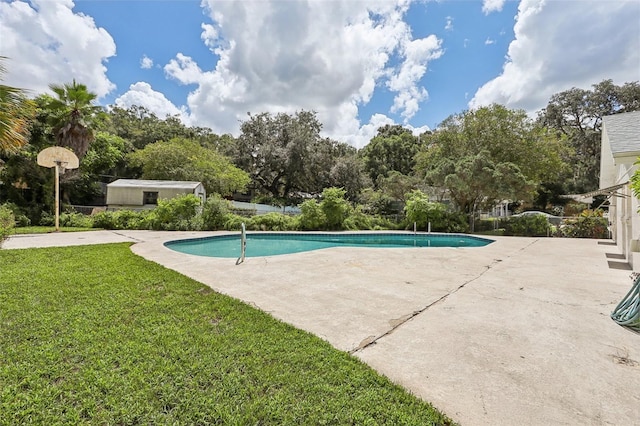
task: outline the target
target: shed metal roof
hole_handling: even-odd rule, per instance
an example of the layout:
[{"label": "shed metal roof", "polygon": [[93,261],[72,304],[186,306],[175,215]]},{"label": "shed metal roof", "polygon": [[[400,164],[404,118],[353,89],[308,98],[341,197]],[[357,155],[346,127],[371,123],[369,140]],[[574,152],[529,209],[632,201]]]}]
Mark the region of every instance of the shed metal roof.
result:
[{"label": "shed metal roof", "polygon": [[622,113],[603,117],[604,129],[608,136],[612,153],[614,156],[622,154],[640,152],[640,110],[634,112]]},{"label": "shed metal roof", "polygon": [[189,181],[180,181],[158,180],[127,179],[126,179],[120,179],[108,184],[107,187],[146,188],[162,188],[185,189],[194,189],[201,184],[201,182]]}]

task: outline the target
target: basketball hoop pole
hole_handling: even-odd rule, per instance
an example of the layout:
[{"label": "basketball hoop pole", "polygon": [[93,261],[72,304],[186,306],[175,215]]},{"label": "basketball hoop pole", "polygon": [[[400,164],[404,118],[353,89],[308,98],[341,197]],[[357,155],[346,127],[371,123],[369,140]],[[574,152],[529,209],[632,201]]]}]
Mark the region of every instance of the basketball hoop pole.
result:
[{"label": "basketball hoop pole", "polygon": [[60,162],[56,160],[55,165],[55,231],[59,233],[59,180],[60,166]]}]

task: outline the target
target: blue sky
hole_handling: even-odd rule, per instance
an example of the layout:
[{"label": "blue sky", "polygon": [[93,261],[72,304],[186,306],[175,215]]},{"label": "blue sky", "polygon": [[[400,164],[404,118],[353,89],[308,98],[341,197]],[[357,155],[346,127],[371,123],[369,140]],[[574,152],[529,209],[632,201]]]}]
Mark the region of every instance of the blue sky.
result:
[{"label": "blue sky", "polygon": [[640,80],[640,0],[595,0],[443,0],[439,1],[385,0],[249,0],[235,2],[227,0],[0,0],[0,55],[10,57],[5,83],[28,89],[36,94],[46,92],[49,84],[78,80],[100,96],[101,105],[143,105],[161,117],[178,114],[186,124],[211,127],[215,132],[237,134],[240,122],[250,113],[289,112],[305,108],[317,111],[326,135],[361,148],[382,124],[398,123],[418,131],[433,128],[451,114],[496,102],[535,114],[554,93],[574,87],[586,88],[608,77],[617,84]]}]

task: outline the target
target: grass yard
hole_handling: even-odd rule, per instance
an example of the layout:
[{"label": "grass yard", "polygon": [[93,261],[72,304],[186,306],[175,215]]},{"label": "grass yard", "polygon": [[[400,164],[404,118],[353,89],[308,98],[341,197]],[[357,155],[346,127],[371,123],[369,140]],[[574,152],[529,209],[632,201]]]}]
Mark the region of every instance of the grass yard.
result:
[{"label": "grass yard", "polygon": [[[55,226],[29,226],[25,227],[16,227],[11,230],[11,234],[39,234],[56,232],[55,230]],[[59,227],[60,232],[73,232],[92,231],[99,230],[96,228],[69,227],[63,227]]]},{"label": "grass yard", "polygon": [[450,425],[450,420],[350,355],[337,350],[315,336],[289,326],[256,309],[215,292],[197,282],[133,254],[126,243],[93,246],[0,251],[0,425],[28,424],[134,424],[315,425],[328,424],[381,425]]}]

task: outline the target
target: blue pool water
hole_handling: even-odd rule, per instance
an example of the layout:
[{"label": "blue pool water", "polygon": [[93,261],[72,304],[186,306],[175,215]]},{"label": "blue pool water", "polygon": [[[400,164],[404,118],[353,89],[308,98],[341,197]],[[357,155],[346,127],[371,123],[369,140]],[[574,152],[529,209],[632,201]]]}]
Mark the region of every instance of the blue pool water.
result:
[{"label": "blue pool water", "polygon": [[[425,247],[479,247],[491,244],[492,240],[461,234],[363,233],[247,233],[246,250],[246,257],[270,256],[302,252],[334,247],[366,247],[389,248]],[[240,234],[227,235],[166,242],[165,246],[173,250],[183,253],[202,256],[228,258],[239,258],[241,250]]]}]

